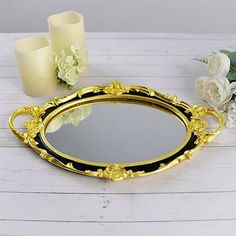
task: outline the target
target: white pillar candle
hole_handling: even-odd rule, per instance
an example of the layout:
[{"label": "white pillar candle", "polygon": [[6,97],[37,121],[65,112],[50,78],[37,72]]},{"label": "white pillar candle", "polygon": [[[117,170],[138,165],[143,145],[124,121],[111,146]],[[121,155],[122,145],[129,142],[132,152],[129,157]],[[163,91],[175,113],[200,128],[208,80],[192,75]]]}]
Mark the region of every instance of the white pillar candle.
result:
[{"label": "white pillar candle", "polygon": [[57,54],[61,54],[60,53],[62,49],[67,53],[65,54],[69,55],[72,53],[70,47],[71,49],[71,45],[78,44],[80,48],[86,52],[85,38],[84,31],[84,21],[83,16],[78,13],[74,11],[66,11],[68,12],[64,12],[57,14],[52,15],[48,17],[48,19],[49,31],[52,44],[53,51]]},{"label": "white pillar candle", "polygon": [[54,91],[57,86],[57,82],[55,72],[55,64],[53,60],[51,47],[48,39],[43,37],[37,37],[33,38],[28,38],[16,40],[15,47],[14,46],[16,58],[19,69],[20,75],[22,82],[24,91],[27,95],[32,96],[42,96],[47,95]]}]

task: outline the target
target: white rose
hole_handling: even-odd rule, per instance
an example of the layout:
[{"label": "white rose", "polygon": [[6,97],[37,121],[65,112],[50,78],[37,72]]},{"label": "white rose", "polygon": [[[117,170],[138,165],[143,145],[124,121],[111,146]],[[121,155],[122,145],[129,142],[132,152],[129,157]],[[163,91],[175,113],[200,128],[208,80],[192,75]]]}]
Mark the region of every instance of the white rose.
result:
[{"label": "white rose", "polygon": [[205,100],[204,95],[204,88],[206,81],[208,81],[210,78],[206,76],[201,76],[197,78],[195,82],[195,87],[196,91],[200,97],[204,100]]},{"label": "white rose", "polygon": [[212,106],[215,107],[221,107],[225,104],[231,100],[233,94],[235,93],[236,89],[236,82],[230,83],[228,79],[224,77],[218,76],[219,77],[214,77],[206,81],[204,84],[203,96],[206,101]]},{"label": "white rose", "polygon": [[208,69],[208,73],[210,76],[214,76],[219,75],[225,77],[228,73],[230,69],[230,60],[228,56],[226,54],[222,53],[216,53],[214,54],[208,58],[208,63],[207,65]]},{"label": "white rose", "polygon": [[226,122],[226,126],[229,128],[236,128],[236,101],[230,101],[227,108],[227,112],[225,113],[224,114],[225,120]]}]

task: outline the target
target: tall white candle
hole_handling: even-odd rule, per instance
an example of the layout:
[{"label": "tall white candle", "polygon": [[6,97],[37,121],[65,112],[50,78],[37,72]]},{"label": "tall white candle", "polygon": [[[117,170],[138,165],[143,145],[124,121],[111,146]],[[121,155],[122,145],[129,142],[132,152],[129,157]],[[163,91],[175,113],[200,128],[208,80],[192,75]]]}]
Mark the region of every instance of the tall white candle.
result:
[{"label": "tall white candle", "polygon": [[15,51],[16,58],[19,69],[20,75],[22,82],[24,91],[27,95],[32,96],[42,96],[47,95],[54,91],[57,86],[57,82],[55,72],[55,67],[52,55],[51,47],[48,39],[43,37],[36,37],[34,38],[26,38],[17,40],[14,47]]},{"label": "tall white candle", "polygon": [[78,44],[82,50],[86,51],[85,39],[84,30],[84,21],[83,16],[78,13],[74,11],[66,11],[68,12],[64,12],[57,14],[52,15],[48,17],[48,19],[49,31],[52,44],[53,51],[57,54],[61,54],[60,53],[62,49],[67,53],[65,54],[69,55],[72,53],[70,49],[71,45]]}]

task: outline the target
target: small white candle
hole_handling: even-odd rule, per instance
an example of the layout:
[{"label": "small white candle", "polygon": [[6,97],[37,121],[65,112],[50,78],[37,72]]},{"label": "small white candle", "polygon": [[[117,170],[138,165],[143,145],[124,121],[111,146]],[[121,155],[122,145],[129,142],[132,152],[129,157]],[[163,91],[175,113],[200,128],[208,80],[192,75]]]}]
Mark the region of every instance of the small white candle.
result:
[{"label": "small white candle", "polygon": [[36,37],[34,38],[26,38],[17,40],[15,44],[15,53],[17,62],[19,69],[20,75],[25,93],[30,96],[42,96],[47,95],[54,91],[57,86],[57,82],[55,72],[55,67],[52,55],[51,47],[48,39],[43,37]]},{"label": "small white candle", "polygon": [[52,15],[48,17],[48,19],[49,31],[52,44],[53,51],[57,54],[60,54],[61,50],[65,51],[68,56],[72,53],[70,49],[71,45],[78,44],[79,44],[80,48],[86,52],[85,38],[84,31],[84,21],[83,16],[78,13],[74,11],[66,11],[68,12],[64,12],[57,14]]}]

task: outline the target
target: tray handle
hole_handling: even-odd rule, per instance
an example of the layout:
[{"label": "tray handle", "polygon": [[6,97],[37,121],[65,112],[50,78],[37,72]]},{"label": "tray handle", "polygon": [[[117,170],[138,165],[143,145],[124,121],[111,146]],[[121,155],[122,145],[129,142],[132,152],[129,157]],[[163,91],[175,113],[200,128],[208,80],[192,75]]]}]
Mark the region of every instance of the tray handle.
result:
[{"label": "tray handle", "polygon": [[[13,112],[9,118],[9,126],[12,131],[19,139],[25,143],[29,143],[30,139],[31,141],[41,129],[42,127],[42,120],[40,116],[43,114],[40,111],[40,106],[31,106],[29,107],[25,107],[17,109],[15,112]],[[32,116],[32,119],[25,122],[24,121],[24,126],[25,126],[27,130],[26,132],[22,132],[16,128],[14,124],[14,120],[20,115],[28,115]]]}]

